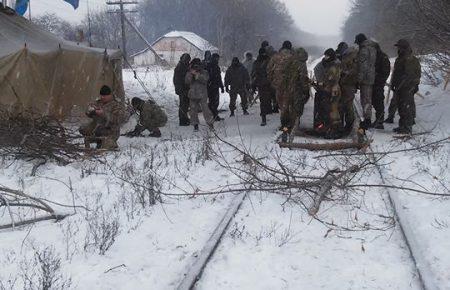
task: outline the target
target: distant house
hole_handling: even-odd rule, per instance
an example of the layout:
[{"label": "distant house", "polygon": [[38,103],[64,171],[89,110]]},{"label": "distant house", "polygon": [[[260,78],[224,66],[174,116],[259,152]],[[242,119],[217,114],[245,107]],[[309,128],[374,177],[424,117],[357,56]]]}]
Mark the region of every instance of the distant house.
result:
[{"label": "distant house", "polygon": [[[206,40],[194,33],[183,31],[172,31],[157,39],[152,45],[152,47],[157,54],[171,65],[176,65],[178,62],[181,55],[188,52],[192,58],[197,57],[203,59],[204,53],[208,50],[213,53],[218,52],[218,49]],[[156,58],[155,54],[148,48],[147,48],[131,56],[132,59],[135,65],[140,66],[146,66],[155,64]]]}]

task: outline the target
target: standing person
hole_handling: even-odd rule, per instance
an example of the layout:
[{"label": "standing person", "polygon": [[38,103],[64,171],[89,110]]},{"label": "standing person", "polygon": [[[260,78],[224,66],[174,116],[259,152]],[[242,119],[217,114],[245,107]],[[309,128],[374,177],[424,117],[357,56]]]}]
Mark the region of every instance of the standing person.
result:
[{"label": "standing person", "polygon": [[364,34],[358,34],[355,38],[355,43],[359,46],[359,50],[357,59],[358,63],[358,83],[360,90],[360,95],[361,103],[363,111],[363,116],[364,120],[360,123],[360,127],[365,130],[371,127],[372,123],[371,121],[372,113],[372,103],[373,87],[375,80],[375,72],[376,58],[377,52],[375,47],[375,43],[367,38]]},{"label": "standing person", "polygon": [[163,109],[159,106],[153,101],[149,100],[145,101],[135,96],[131,101],[132,106],[136,113],[138,114],[139,118],[138,124],[136,125],[134,130],[126,134],[126,136],[131,137],[141,136],[141,133],[147,130],[150,132],[149,136],[157,138],[161,137],[161,132],[159,128],[165,126],[167,122],[167,116]]},{"label": "standing person", "polygon": [[[282,110],[283,106],[285,106],[288,99],[287,94],[287,87],[285,83],[284,84],[285,71],[293,57],[294,53],[292,49],[292,43],[289,41],[285,41],[282,45],[280,51],[272,56],[267,67],[268,77],[276,93],[276,100],[278,107]],[[283,124],[283,120],[280,129],[283,129],[288,124]]]},{"label": "standing person", "polygon": [[188,95],[190,102],[190,109],[191,123],[194,127],[194,131],[199,131],[199,122],[198,113],[202,110],[204,118],[207,124],[211,128],[213,128],[213,123],[214,121],[213,116],[208,106],[208,91],[207,87],[209,79],[209,74],[203,67],[201,60],[198,58],[196,58],[191,61],[190,69],[186,75],[185,79],[186,83],[190,87]]},{"label": "standing person", "polygon": [[340,43],[339,43],[337,48],[336,51],[336,56],[341,62],[343,58],[343,56],[348,49],[349,47],[347,43],[346,42],[342,42]]},{"label": "standing person", "polygon": [[415,122],[415,103],[414,96],[417,92],[421,77],[421,65],[419,60],[414,55],[411,47],[408,41],[404,39],[400,39],[395,45],[398,49],[398,56],[395,62],[392,78],[392,89],[397,98],[399,115],[400,115],[399,126],[393,131],[400,134],[412,134],[412,128]]},{"label": "standing person", "polygon": [[264,48],[260,48],[258,56],[255,62],[254,62],[251,76],[252,82],[252,87],[253,91],[257,90],[259,95],[260,101],[260,106],[261,126],[266,126],[267,122],[266,116],[272,113],[272,108],[271,99],[273,91],[271,84],[268,78],[267,71],[267,66],[270,59],[265,49]]},{"label": "standing person", "polygon": [[341,90],[340,113],[341,121],[343,125],[344,133],[346,135],[350,134],[353,128],[354,123],[355,119],[354,104],[354,100],[357,89],[357,60],[358,50],[353,47],[348,47],[348,44],[347,47],[343,52],[340,52],[341,64],[341,73],[340,84]]},{"label": "standing person", "polygon": [[127,114],[123,105],[115,99],[111,89],[109,86],[104,85],[100,91],[100,98],[94,103],[90,105],[86,114],[89,118],[93,119],[89,123],[80,127],[79,131],[84,137],[84,141],[86,148],[90,148],[91,143],[97,143],[97,149],[105,149],[110,150],[118,148],[117,141],[120,136],[120,128],[127,118]]},{"label": "standing person", "polygon": [[205,69],[207,69],[208,66],[211,61],[212,57],[211,51],[207,50],[206,52],[205,50],[204,56],[204,60],[203,58],[202,64]]},{"label": "standing person", "polygon": [[341,95],[339,83],[341,75],[340,63],[333,49],[329,48],[325,52],[322,60],[314,69],[315,76],[317,81],[317,90],[315,106],[314,130],[320,134],[325,134],[325,138],[330,139],[336,139],[341,137],[341,122],[339,113],[340,95]]},{"label": "standing person", "polygon": [[386,53],[383,52],[379,44],[375,42],[375,46],[377,53],[376,57],[375,74],[375,79],[373,89],[372,104],[376,112],[376,118],[372,126],[376,129],[385,129],[383,124],[384,120],[384,109],[385,111],[384,102],[385,97],[384,90],[386,82],[389,77],[391,69],[391,64],[389,58]]},{"label": "standing person", "polygon": [[231,66],[227,69],[225,77],[225,87],[230,96],[230,106],[229,104],[230,112],[230,117],[236,116],[234,113],[236,109],[237,94],[241,99],[241,106],[243,110],[243,115],[248,115],[248,90],[250,87],[250,78],[248,73],[246,69],[242,64],[237,57],[233,57]]},{"label": "standing person", "polygon": [[[261,49],[264,49],[269,59],[276,53],[273,47],[273,46],[270,45],[268,41],[267,42],[266,40],[261,43]],[[276,98],[276,93],[275,88],[274,90],[272,86],[271,95],[271,101],[272,113],[278,113],[279,111],[279,109]]]},{"label": "standing person", "polygon": [[221,74],[221,70],[219,66],[219,61],[220,57],[218,53],[214,53],[211,58],[211,60],[207,67],[208,75],[209,73],[208,90],[208,105],[214,117],[214,121],[221,121],[224,119],[219,116],[218,111],[220,100],[220,96],[219,89],[224,94],[224,86]]},{"label": "standing person", "polygon": [[186,75],[189,70],[189,66],[190,64],[191,58],[189,54],[185,53],[180,58],[180,60],[176,67],[174,71],[173,82],[175,87],[175,91],[179,98],[179,126],[190,126],[190,121],[188,116],[189,106],[189,97],[188,99],[189,86],[186,84],[185,79]]},{"label": "standing person", "polygon": [[[251,52],[246,52],[244,58],[243,65],[246,69],[250,77],[253,69],[254,60],[255,61]],[[253,102],[253,93],[251,89],[251,77],[250,80],[250,86],[248,90],[248,102],[251,103]]]}]

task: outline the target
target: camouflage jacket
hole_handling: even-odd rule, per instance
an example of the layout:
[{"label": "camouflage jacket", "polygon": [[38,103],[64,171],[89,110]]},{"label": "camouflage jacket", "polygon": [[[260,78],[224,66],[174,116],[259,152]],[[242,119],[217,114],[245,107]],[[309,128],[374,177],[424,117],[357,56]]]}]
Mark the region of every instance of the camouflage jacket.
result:
[{"label": "camouflage jacket", "polygon": [[310,80],[308,76],[307,64],[306,63],[308,59],[308,53],[302,48],[297,48],[294,52],[284,71],[284,78],[283,82],[286,85],[288,93],[293,96],[298,96],[302,98],[309,96],[310,86]]},{"label": "camouflage jacket", "polygon": [[283,83],[284,77],[284,71],[288,66],[292,56],[293,56],[293,50],[286,49],[282,49],[281,51],[277,53],[272,56],[267,67],[268,78],[271,83],[276,90],[281,90],[286,87],[286,83]]},{"label": "camouflage jacket", "polygon": [[340,84],[344,86],[356,86],[357,82],[358,82],[357,77],[357,57],[358,51],[357,49],[353,47],[349,47],[342,55],[341,68],[341,75]]},{"label": "camouflage jacket", "polygon": [[339,83],[341,76],[341,66],[340,62],[336,58],[336,60],[329,62],[322,60],[314,69],[316,79],[319,84],[322,84],[322,88],[326,91],[331,92],[335,89],[339,87]]},{"label": "camouflage jacket", "polygon": [[205,69],[201,69],[199,75],[194,75],[190,70],[186,75],[185,80],[186,84],[190,87],[188,95],[189,99],[207,99],[208,97],[208,92],[207,87],[209,79],[209,75],[207,71]]},{"label": "camouflage jacket", "polygon": [[126,120],[129,116],[123,105],[119,102],[114,99],[106,104],[98,101],[94,104],[95,108],[103,110],[103,115],[99,116],[89,112],[86,114],[95,121],[97,126],[101,126],[105,128],[110,128],[115,130],[120,129],[120,127]]},{"label": "camouflage jacket", "polygon": [[358,66],[358,83],[361,85],[373,85],[375,81],[375,70],[377,51],[375,45],[376,45],[373,41],[369,40],[365,40],[360,46],[357,58]]},{"label": "camouflage jacket", "polygon": [[409,90],[415,88],[420,84],[421,74],[421,66],[420,62],[412,53],[412,51],[409,51],[403,55],[400,55],[396,60],[394,65],[394,69],[392,77],[392,88],[395,92],[395,90]]},{"label": "camouflage jacket", "polygon": [[162,127],[166,125],[168,119],[166,114],[162,108],[153,102],[147,101],[141,106],[143,107],[138,110],[139,112],[139,124],[149,129]]}]

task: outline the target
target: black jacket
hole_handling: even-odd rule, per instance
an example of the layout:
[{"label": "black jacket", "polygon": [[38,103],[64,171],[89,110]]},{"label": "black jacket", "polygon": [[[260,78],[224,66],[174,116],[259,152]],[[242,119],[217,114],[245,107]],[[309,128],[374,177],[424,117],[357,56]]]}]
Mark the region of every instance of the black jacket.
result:
[{"label": "black jacket", "polygon": [[375,85],[380,85],[384,86],[390,74],[391,68],[391,64],[389,58],[383,51],[379,50],[377,53],[375,69]]},{"label": "black jacket", "polygon": [[208,63],[207,68],[209,75],[208,89],[216,89],[220,88],[223,89],[224,87],[223,80],[222,82],[221,70],[217,62],[212,61]]},{"label": "black jacket", "polygon": [[232,65],[227,69],[225,77],[225,87],[231,86],[231,90],[236,91],[244,90],[247,89],[250,83],[250,78],[246,68],[240,63],[237,65]]},{"label": "black jacket", "polygon": [[189,86],[186,84],[185,79],[186,75],[189,70],[189,66],[182,62],[179,62],[174,71],[173,82],[175,87],[175,91],[177,95],[181,95],[186,94],[189,92]]}]

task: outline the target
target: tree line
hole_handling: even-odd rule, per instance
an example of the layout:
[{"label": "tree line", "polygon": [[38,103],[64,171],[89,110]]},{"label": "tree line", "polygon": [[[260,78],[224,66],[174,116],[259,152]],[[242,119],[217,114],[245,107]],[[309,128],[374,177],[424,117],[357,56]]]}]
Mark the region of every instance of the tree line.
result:
[{"label": "tree line", "polygon": [[374,38],[389,53],[393,55],[395,51],[393,44],[400,38],[404,38],[410,41],[415,50],[419,54],[434,54],[433,64],[445,72],[449,73],[450,61],[450,0],[354,0],[350,14],[345,23],[342,30],[344,39],[353,42],[355,34],[364,33]]}]

